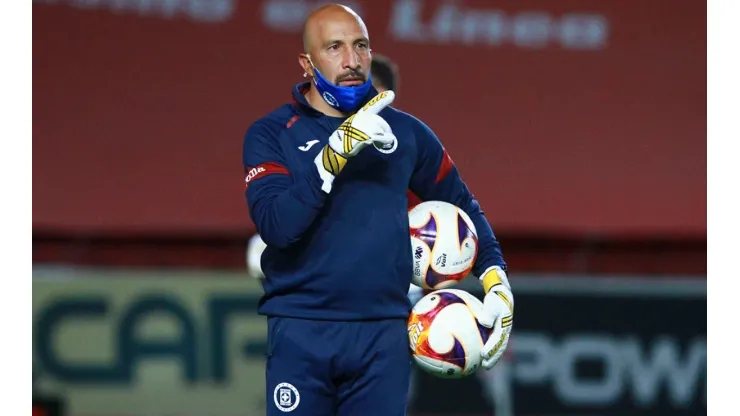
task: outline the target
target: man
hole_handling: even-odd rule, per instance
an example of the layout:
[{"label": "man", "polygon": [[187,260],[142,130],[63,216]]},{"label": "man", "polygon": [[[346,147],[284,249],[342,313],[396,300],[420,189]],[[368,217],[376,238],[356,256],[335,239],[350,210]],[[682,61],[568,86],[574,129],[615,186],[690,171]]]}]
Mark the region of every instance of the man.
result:
[{"label": "man", "polygon": [[479,252],[474,271],[481,280],[487,295],[477,321],[494,330],[483,351],[483,367],[491,368],[505,350],[511,328],[508,318],[513,315],[513,302],[500,247],[478,205],[459,176],[456,167],[432,131],[416,117],[390,107],[395,95],[391,90],[378,94],[370,83],[371,54],[368,31],[360,17],[344,6],[328,5],[311,12],[305,23],[299,64],[310,81],[295,86],[292,101],[253,123],[245,134],[243,159],[246,176],[246,197],[251,217],[267,246],[262,257],[264,295],[259,304],[259,313],[268,316],[268,340],[266,370],[268,414],[325,415],[405,415],[411,364],[406,323],[410,306],[406,294],[411,278],[406,191],[410,190],[424,200],[444,200],[465,209],[479,232]]},{"label": "man", "polygon": [[[373,87],[380,93],[391,89],[397,96],[399,83],[399,72],[397,64],[387,57],[376,54],[372,56],[371,71],[371,79]],[[260,279],[265,277],[261,267],[261,257],[266,246],[259,234],[255,234],[249,239],[246,254],[246,261],[248,273],[253,277]],[[408,293],[408,297],[413,305],[424,295],[424,291],[420,288],[410,283]],[[418,198],[409,192],[409,209],[418,202]]]}]

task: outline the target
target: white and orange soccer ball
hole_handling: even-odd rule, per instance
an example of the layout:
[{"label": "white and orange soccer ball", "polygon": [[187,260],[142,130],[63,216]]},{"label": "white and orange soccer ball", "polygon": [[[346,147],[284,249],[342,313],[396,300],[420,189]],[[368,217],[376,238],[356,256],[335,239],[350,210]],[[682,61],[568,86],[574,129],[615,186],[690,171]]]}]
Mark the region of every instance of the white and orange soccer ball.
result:
[{"label": "white and orange soccer ball", "polygon": [[417,365],[430,374],[444,378],[461,378],[475,373],[481,366],[482,359],[480,352],[494,329],[483,327],[477,320],[475,315],[482,311],[483,306],[482,302],[466,291],[455,289],[441,289],[428,294],[416,303],[410,315],[407,326],[412,354]]},{"label": "white and orange soccer ball", "polygon": [[452,286],[465,278],[471,271],[477,256],[478,248],[477,232],[470,218],[463,210],[452,204],[440,201],[426,201],[416,206],[409,211],[409,220],[413,267],[412,284],[427,289],[440,289]]}]

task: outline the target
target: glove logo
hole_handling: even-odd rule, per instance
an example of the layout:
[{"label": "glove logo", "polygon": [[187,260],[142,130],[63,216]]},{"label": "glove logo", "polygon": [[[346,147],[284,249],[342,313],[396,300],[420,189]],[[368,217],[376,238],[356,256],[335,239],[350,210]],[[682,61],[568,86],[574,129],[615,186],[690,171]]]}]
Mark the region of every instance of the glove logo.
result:
[{"label": "glove logo", "polygon": [[377,95],[366,104],[363,106],[362,110],[367,110],[375,104],[387,96],[389,94],[388,90],[383,92]]},{"label": "glove logo", "polygon": [[286,412],[291,412],[297,408],[300,402],[300,395],[297,389],[291,383],[279,383],[274,390],[274,402],[279,411]]},{"label": "glove logo", "polygon": [[375,144],[374,147],[380,152],[386,154],[390,154],[394,152],[397,148],[398,147],[398,143],[397,139],[394,138],[392,144],[386,145],[381,145]]}]

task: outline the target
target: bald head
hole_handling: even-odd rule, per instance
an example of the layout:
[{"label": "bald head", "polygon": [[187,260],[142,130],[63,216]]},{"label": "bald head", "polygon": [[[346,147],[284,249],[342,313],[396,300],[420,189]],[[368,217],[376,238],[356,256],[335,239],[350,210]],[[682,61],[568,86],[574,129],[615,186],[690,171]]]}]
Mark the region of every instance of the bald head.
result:
[{"label": "bald head", "polygon": [[310,54],[312,49],[316,47],[316,43],[321,40],[323,34],[325,34],[338,24],[342,24],[351,26],[356,25],[366,39],[368,36],[367,28],[360,16],[347,6],[336,4],[329,4],[318,8],[311,12],[304,23],[303,32],[303,45],[304,53]]}]

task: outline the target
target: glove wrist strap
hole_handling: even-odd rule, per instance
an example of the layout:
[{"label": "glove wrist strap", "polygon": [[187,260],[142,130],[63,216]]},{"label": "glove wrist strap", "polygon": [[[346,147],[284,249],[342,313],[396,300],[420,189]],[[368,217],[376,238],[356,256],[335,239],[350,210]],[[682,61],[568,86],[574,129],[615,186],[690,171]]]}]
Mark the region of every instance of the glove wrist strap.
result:
[{"label": "glove wrist strap", "polygon": [[511,290],[507,275],[505,271],[499,266],[492,266],[485,270],[485,271],[479,279],[483,286],[485,293],[488,293],[492,287],[498,284],[503,284],[507,289]]}]

